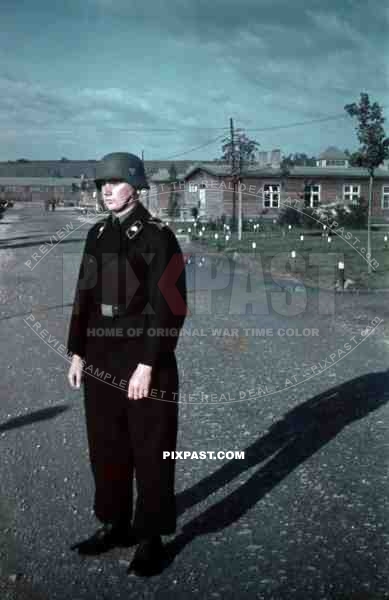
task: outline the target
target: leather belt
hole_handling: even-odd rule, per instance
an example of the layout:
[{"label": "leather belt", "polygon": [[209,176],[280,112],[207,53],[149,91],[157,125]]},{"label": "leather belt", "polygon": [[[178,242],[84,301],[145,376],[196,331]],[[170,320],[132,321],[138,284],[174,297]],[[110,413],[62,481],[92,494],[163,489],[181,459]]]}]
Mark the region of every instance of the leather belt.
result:
[{"label": "leather belt", "polygon": [[105,317],[115,318],[116,317],[129,317],[138,318],[143,316],[141,311],[143,307],[142,303],[136,306],[135,302],[133,307],[132,305],[118,304],[110,305],[101,303],[97,303],[97,313]]},{"label": "leather belt", "polygon": [[116,304],[118,305],[99,304],[99,309],[102,315],[106,317],[110,317],[112,318],[116,317],[125,316],[128,312],[128,306],[124,305]]}]

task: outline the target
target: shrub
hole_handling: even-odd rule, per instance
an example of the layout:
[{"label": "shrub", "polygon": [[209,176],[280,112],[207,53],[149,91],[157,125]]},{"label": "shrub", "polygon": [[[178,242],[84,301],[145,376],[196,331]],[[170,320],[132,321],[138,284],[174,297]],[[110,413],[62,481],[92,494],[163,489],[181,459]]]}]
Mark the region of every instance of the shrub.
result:
[{"label": "shrub", "polygon": [[322,228],[322,223],[321,225],[320,220],[318,217],[317,212],[315,212],[315,208],[309,207],[305,207],[303,210],[303,214],[301,214],[302,225],[308,229]]},{"label": "shrub", "polygon": [[302,213],[290,207],[285,207],[280,213],[278,219],[278,224],[283,225],[301,225],[302,221]]}]

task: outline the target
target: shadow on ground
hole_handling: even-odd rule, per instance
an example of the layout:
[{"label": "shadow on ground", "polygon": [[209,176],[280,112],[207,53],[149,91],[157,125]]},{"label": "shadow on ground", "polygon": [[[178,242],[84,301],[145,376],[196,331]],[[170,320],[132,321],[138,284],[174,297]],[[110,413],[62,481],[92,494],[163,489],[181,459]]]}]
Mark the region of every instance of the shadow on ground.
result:
[{"label": "shadow on ground", "polygon": [[185,510],[202,501],[245,471],[273,456],[265,465],[261,467],[239,488],[184,525],[181,533],[166,545],[168,555],[167,564],[171,563],[181,550],[196,537],[222,530],[238,520],[278,484],[285,477],[329,442],[345,427],[383,406],[389,399],[389,371],[363,375],[314,397],[287,413],[284,418],[273,425],[267,433],[245,449],[245,459],[226,463],[219,469],[190,488],[177,495],[178,514],[182,514]]},{"label": "shadow on ground", "polygon": [[0,240],[0,250],[7,249],[12,249],[26,247],[30,247],[39,246],[46,243],[49,243],[53,245],[53,247],[58,245],[65,244],[83,242],[85,241],[85,237],[81,238],[77,238],[63,239],[52,244],[52,241],[49,239],[42,239],[38,241],[24,242],[18,243],[14,243],[8,244],[9,240]]},{"label": "shadow on ground", "polygon": [[38,315],[44,315],[50,310],[56,310],[62,308],[73,307],[73,303],[67,303],[65,304],[55,305],[51,306],[47,306],[39,305],[39,307],[35,306],[28,312],[18,313],[10,315],[5,316],[0,318],[0,321],[6,320],[19,317],[25,317],[31,315],[31,313]]},{"label": "shadow on ground", "polygon": [[29,425],[38,421],[42,421],[54,418],[65,411],[69,410],[70,406],[68,405],[60,405],[35,411],[31,413],[13,418],[1,424],[0,425],[0,433],[6,431],[25,426]]}]

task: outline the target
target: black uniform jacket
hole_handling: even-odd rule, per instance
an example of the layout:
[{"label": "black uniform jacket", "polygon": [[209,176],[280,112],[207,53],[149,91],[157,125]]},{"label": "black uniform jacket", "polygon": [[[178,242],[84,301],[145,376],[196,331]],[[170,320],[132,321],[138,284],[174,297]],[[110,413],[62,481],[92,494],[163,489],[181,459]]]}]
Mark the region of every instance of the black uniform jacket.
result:
[{"label": "black uniform jacket", "polygon": [[87,344],[102,343],[101,338],[87,339],[87,329],[96,324],[101,304],[118,307],[121,313],[108,320],[112,327],[120,326],[121,319],[127,323],[134,317],[133,323],[142,324],[143,334],[139,340],[139,363],[155,366],[162,354],[174,352],[185,317],[189,312],[187,308],[185,265],[181,249],[172,230],[159,219],[153,218],[146,208],[139,202],[122,222],[118,230],[111,215],[92,226],[87,235],[80,267],[69,328],[67,347],[69,352],[85,358]]}]

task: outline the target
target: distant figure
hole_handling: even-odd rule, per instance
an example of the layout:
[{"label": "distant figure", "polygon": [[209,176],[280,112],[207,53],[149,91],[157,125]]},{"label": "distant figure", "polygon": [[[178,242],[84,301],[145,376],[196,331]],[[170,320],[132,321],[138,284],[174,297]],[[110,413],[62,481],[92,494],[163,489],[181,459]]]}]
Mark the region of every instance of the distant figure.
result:
[{"label": "distant figure", "polygon": [[56,202],[55,199],[52,199],[51,202],[51,206],[53,212],[55,209]]}]

